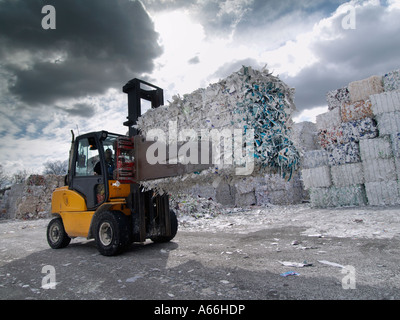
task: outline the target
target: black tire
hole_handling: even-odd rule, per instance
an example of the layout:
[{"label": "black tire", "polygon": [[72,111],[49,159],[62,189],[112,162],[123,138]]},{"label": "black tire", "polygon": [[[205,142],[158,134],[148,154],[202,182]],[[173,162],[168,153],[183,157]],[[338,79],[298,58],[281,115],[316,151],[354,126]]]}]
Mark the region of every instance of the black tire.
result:
[{"label": "black tire", "polygon": [[69,245],[71,239],[67,234],[65,231],[64,226],[62,220],[62,218],[58,217],[51,220],[47,228],[47,241],[51,248],[55,249],[59,249],[64,248]]},{"label": "black tire", "polygon": [[149,238],[154,242],[159,243],[168,242],[172,240],[176,235],[178,230],[178,221],[175,212],[172,210],[170,210],[171,226],[171,235],[169,236],[156,236]]},{"label": "black tire", "polygon": [[102,255],[107,256],[112,256],[116,255],[120,253],[131,243],[130,238],[130,222],[128,217],[121,212],[117,211],[103,211],[105,212],[100,212],[96,218],[94,225],[94,236],[95,240],[98,250]]}]

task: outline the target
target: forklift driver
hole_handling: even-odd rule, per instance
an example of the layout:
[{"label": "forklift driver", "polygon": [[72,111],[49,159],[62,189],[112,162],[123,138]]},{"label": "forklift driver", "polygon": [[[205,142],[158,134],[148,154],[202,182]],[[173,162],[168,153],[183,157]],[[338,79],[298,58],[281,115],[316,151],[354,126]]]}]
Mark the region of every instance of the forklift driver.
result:
[{"label": "forklift driver", "polygon": [[[112,156],[112,151],[111,149],[107,149],[105,152],[105,162],[108,176],[112,178],[113,176],[114,166],[114,162]],[[94,172],[98,175],[100,175],[102,174],[101,169],[101,165],[99,161],[95,166],[94,168]]]}]

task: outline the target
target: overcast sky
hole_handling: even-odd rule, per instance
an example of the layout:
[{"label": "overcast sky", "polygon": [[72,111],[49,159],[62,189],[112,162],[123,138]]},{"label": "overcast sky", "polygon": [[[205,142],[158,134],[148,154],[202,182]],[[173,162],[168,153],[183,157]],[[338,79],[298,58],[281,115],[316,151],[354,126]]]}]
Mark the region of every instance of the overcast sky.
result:
[{"label": "overcast sky", "polygon": [[[31,172],[42,172],[43,163],[50,160],[67,160],[71,129],[81,134],[102,129],[125,134],[126,128],[122,125],[127,115],[127,98],[121,87],[132,78],[142,78],[164,88],[166,101],[176,94],[184,95],[219,80],[240,69],[245,64],[259,69],[265,66],[296,90],[295,100],[298,111],[295,116],[296,121],[315,120],[315,115],[327,111],[325,95],[327,91],[345,86],[350,82],[400,69],[400,0],[339,1],[297,0],[147,0],[138,1],[123,0],[47,0],[0,0],[0,162],[9,173],[25,169]],[[42,29],[42,20],[47,15],[41,10],[47,3],[55,7],[55,29]],[[355,22],[351,18],[351,12],[355,13]],[[346,28],[353,23],[354,29]]]}]

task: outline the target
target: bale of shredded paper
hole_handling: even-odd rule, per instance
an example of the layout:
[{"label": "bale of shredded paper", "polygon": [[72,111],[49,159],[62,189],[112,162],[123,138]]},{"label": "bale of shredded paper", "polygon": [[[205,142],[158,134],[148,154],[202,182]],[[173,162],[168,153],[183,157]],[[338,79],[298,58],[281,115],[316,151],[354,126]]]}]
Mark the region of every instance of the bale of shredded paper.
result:
[{"label": "bale of shredded paper", "polygon": [[336,126],[338,127],[333,127],[318,131],[318,142],[322,149],[329,151],[334,149],[337,145],[343,143],[343,128],[340,126]]},{"label": "bale of shredded paper", "polygon": [[394,205],[398,205],[400,202],[400,198],[398,181],[392,180],[394,181],[374,182],[369,182],[365,183],[366,194],[368,199],[368,204],[372,206]]},{"label": "bale of shredded paper", "polygon": [[308,169],[303,169],[302,171],[302,175],[304,186],[306,190],[313,188],[315,188],[328,187],[332,185],[330,170],[331,169],[327,166],[322,166],[324,167],[320,167]]},{"label": "bale of shredded paper", "polygon": [[310,196],[311,206],[319,208],[336,207],[358,206],[362,206],[366,205],[367,201],[365,190],[363,185],[356,185],[352,186],[340,187],[333,186],[329,188],[312,188],[310,191]]},{"label": "bale of shredded paper", "polygon": [[366,160],[362,161],[365,180],[366,183],[371,182],[376,182],[393,181],[397,180],[397,174],[394,159],[390,158],[388,159],[376,159]]},{"label": "bale of shredded paper", "polygon": [[350,101],[350,95],[347,87],[343,87],[345,88],[342,88],[330,91],[326,94],[326,99],[328,104],[328,108],[330,111],[334,109],[339,108],[345,103],[349,103]]},{"label": "bale of shredded paper", "polygon": [[[253,174],[264,174],[268,172],[278,172],[284,177],[289,179],[298,168],[300,156],[292,140],[292,121],[291,116],[295,108],[293,101],[294,91],[278,78],[274,76],[266,70],[259,71],[248,67],[243,68],[217,83],[209,85],[206,89],[199,89],[192,93],[181,97],[175,96],[169,105],[150,110],[138,119],[137,127],[145,138],[151,129],[161,129],[165,134],[167,141],[174,142],[179,138],[179,134],[169,137],[169,128],[170,122],[174,122],[175,128],[178,133],[186,129],[195,131],[199,140],[208,139],[202,134],[208,130],[242,129],[243,135],[243,140],[250,129],[254,130],[254,160],[255,168]],[[179,177],[143,182],[144,188],[160,189],[164,192],[172,188],[175,182],[186,181],[174,187],[184,187],[184,185],[193,185],[200,181],[207,181],[212,182],[219,179],[231,179],[235,174],[235,160],[232,164],[222,164],[203,171],[199,174],[191,174]],[[221,156],[223,158],[225,150],[224,146]]]},{"label": "bale of shredded paper", "polygon": [[352,103],[363,100],[368,100],[370,95],[382,93],[384,91],[383,86],[383,81],[381,76],[372,76],[368,78],[363,80],[357,81],[350,83],[348,87],[350,95],[350,99]]},{"label": "bale of shredded paper", "polygon": [[400,111],[400,91],[392,91],[390,92],[386,92],[379,94],[372,95],[370,96],[371,102],[371,108],[373,112],[374,115],[378,115],[383,113]]},{"label": "bale of shredded paper", "polygon": [[378,137],[378,131],[377,124],[375,120],[370,118],[363,118],[365,119],[356,120],[342,123],[341,127],[342,131],[341,143],[358,142],[365,139],[372,139]]},{"label": "bale of shredded paper", "polygon": [[400,132],[400,111],[395,111],[397,112],[388,112],[377,115],[376,117],[378,124],[379,131],[380,135],[389,135],[394,134]]},{"label": "bale of shredded paper", "polygon": [[361,163],[356,163],[352,164],[348,164],[337,166],[332,166],[331,169],[332,181],[334,185],[338,187],[342,187],[363,184],[364,182],[364,178],[363,167]]},{"label": "bale of shredded paper", "polygon": [[389,73],[384,75],[383,80],[384,90],[387,92],[396,90],[400,90],[400,68],[399,70],[395,70],[390,72]]},{"label": "bale of shredded paper", "polygon": [[344,144],[339,144],[335,147],[328,153],[328,157],[329,165],[331,166],[335,166],[352,163],[357,163],[361,161],[360,156],[359,148],[359,144],[356,142],[352,142]]},{"label": "bale of shredded paper", "polygon": [[337,108],[322,114],[321,114],[316,117],[316,125],[318,130],[324,130],[340,126],[341,122],[342,122],[341,119],[340,108]]},{"label": "bale of shredded paper", "polygon": [[367,101],[362,100],[354,103],[346,103],[342,105],[341,110],[341,117],[343,122],[347,122],[367,118],[373,118],[372,105],[370,100],[365,100]]},{"label": "bale of shredded paper", "polygon": [[389,136],[382,137],[373,139],[368,139],[360,141],[360,154],[363,161],[375,159],[384,159],[393,157],[393,152],[391,144],[391,141]]}]

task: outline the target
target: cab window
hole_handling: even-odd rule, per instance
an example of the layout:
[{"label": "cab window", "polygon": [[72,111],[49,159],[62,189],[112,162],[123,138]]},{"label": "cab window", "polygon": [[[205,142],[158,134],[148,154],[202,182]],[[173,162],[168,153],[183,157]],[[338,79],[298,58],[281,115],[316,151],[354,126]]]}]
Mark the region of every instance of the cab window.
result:
[{"label": "cab window", "polygon": [[94,167],[99,161],[99,152],[94,138],[84,138],[79,141],[77,158],[75,165],[75,176],[91,176],[95,175]]}]

